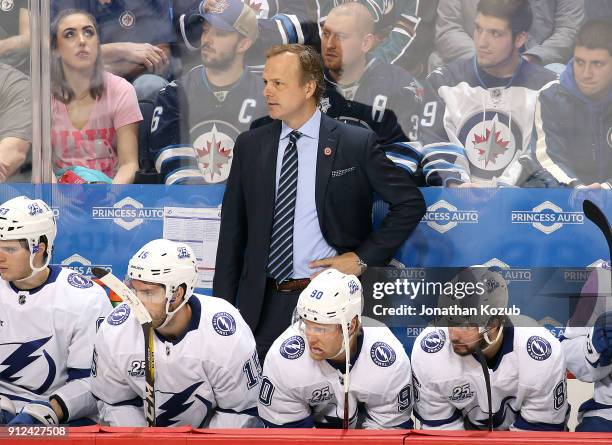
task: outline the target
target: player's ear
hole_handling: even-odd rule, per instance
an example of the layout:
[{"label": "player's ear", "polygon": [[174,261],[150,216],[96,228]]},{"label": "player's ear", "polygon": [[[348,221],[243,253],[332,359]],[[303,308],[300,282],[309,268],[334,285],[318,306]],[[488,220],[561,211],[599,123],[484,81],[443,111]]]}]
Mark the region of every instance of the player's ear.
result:
[{"label": "player's ear", "polygon": [[520,32],[515,36],[514,43],[515,48],[519,49],[523,47],[527,42],[528,38],[528,33],[524,31],[523,31],[521,32]]},{"label": "player's ear", "polygon": [[358,318],[356,315],[351,321],[351,323],[349,329],[349,335],[353,335],[357,330],[358,328]]}]

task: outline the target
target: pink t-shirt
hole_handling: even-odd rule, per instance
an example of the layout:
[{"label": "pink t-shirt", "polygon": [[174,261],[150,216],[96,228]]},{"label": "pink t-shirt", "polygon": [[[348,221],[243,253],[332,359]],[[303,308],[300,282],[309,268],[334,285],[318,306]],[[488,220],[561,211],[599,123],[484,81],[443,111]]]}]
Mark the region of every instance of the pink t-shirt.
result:
[{"label": "pink t-shirt", "polygon": [[70,166],[82,166],[101,171],[111,178],[116,174],[118,161],[117,150],[116,129],[129,124],[142,121],[143,117],[140,111],[134,87],[127,80],[106,71],[104,75],[105,89],[101,97],[96,100],[88,120],[84,127],[80,130],[76,129],[70,120],[66,105],[52,97],[52,120],[51,139],[54,170]]}]

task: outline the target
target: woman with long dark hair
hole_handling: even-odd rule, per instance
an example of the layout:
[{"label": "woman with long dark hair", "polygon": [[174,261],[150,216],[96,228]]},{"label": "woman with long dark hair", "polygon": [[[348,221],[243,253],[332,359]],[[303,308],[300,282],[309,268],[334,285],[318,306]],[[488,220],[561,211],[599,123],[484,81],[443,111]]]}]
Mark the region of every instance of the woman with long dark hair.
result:
[{"label": "woman with long dark hair", "polygon": [[67,170],[78,166],[96,170],[111,178],[114,184],[132,183],[138,167],[138,126],[142,118],[134,88],[129,82],[104,70],[96,22],[89,13],[79,10],[65,10],[58,15],[51,25],[52,129],[53,168],[57,178]]}]

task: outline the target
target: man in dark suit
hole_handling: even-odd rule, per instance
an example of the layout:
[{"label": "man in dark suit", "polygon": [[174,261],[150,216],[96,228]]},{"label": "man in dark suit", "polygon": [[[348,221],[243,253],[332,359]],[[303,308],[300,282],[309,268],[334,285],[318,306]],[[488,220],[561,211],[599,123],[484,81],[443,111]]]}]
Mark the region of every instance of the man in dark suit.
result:
[{"label": "man in dark suit", "polygon": [[[324,87],[320,56],[304,45],[278,45],[269,50],[263,75],[268,112],[273,122],[241,134],[236,140],[233,161],[224,196],[213,293],[237,306],[254,332],[260,357],[264,357],[271,344],[288,326],[300,292],[306,287],[311,277],[323,268],[331,267],[347,274],[360,275],[367,266],[385,266],[426,212],[423,197],[408,173],[394,165],[376,145],[376,135],[372,131],[338,122],[320,113],[318,106]],[[389,204],[389,212],[378,231],[373,232],[371,215],[374,191]]]}]

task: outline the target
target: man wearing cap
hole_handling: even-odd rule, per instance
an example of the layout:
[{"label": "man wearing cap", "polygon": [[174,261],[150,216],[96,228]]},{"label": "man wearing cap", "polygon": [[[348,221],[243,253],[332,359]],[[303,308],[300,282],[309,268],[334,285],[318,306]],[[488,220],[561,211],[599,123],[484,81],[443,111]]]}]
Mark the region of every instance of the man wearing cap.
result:
[{"label": "man wearing cap", "polygon": [[[385,266],[417,225],[425,211],[424,199],[409,174],[393,164],[376,144],[376,135],[372,131],[337,121],[321,113],[317,108],[324,89],[322,60],[313,49],[304,45],[276,45],[269,50],[263,75],[268,112],[273,121],[240,135],[236,142],[232,166],[224,196],[213,290],[215,296],[226,299],[237,306],[254,332],[260,357],[264,356],[272,343],[288,326],[300,292],[317,272],[330,267],[347,274],[360,275],[367,266]],[[372,230],[372,208],[374,192],[389,204],[389,212],[378,231]]]},{"label": "man wearing cap", "polygon": [[244,68],[244,54],[257,39],[258,35],[257,19],[253,10],[239,0],[227,0],[197,17],[203,29],[201,40],[201,55],[203,64],[192,69],[183,78],[168,85],[159,93],[152,119],[150,152],[157,169],[166,184],[198,184],[221,183],[227,179],[232,163],[234,142],[241,132],[247,130],[253,120],[265,115],[264,101],[261,93],[263,85],[260,77]]}]

